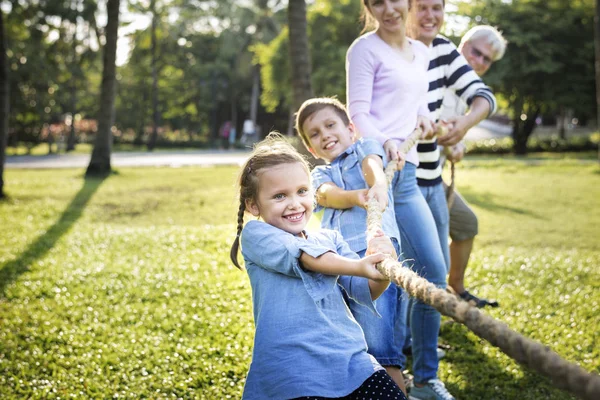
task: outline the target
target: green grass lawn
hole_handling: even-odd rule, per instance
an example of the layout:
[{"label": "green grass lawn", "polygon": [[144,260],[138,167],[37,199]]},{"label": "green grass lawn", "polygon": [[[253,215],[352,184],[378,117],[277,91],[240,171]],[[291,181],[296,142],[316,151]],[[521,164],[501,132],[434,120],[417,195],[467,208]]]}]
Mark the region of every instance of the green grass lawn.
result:
[{"label": "green grass lawn", "polygon": [[[238,168],[192,168],[123,168],[103,181],[83,180],[81,170],[5,170],[9,200],[0,204],[0,399],[104,398],[189,398],[212,399],[240,398],[251,356],[253,333],[251,293],[247,275],[231,265],[228,254],[234,236],[237,209],[233,185]],[[480,231],[466,283],[477,294],[498,299],[502,307],[487,311],[516,331],[548,345],[560,355],[590,371],[600,372],[600,248],[600,170],[596,163],[568,159],[479,159],[465,161],[457,171],[457,187],[473,206],[480,220]],[[440,375],[457,399],[560,399],[571,398],[536,373],[524,369],[458,323],[444,323],[440,340],[452,347],[441,362]]]}]

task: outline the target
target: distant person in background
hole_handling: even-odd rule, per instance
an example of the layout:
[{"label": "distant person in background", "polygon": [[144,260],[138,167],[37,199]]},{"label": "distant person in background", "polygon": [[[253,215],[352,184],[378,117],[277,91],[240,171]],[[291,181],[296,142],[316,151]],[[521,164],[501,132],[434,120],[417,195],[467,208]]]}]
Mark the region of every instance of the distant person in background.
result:
[{"label": "distant person in background", "polygon": [[243,124],[243,128],[242,132],[241,143],[247,145],[252,145],[256,140],[255,136],[256,132],[256,128],[254,122],[250,119],[246,119]]},{"label": "distant person in background", "polygon": [[232,124],[229,136],[229,144],[232,149],[235,147],[236,135],[236,129],[234,124]]},{"label": "distant person in background", "polygon": [[225,149],[229,149],[229,139],[232,125],[230,121],[226,121],[222,126],[220,130],[221,144],[222,142],[221,147]]},{"label": "distant person in background", "polygon": [[[450,266],[448,284],[460,297],[473,303],[478,307],[491,306],[498,306],[497,302],[477,297],[469,292],[464,285],[465,273],[473,246],[474,239],[478,232],[478,223],[476,215],[461,195],[454,189],[454,200],[449,210],[450,220],[450,236],[452,240],[450,246]],[[465,58],[474,71],[481,77],[486,73],[494,62],[500,60],[504,55],[507,43],[500,32],[492,26],[482,25],[470,29],[462,38],[458,50]],[[444,120],[463,115],[467,112],[468,106],[455,91],[446,91],[441,110],[440,119]],[[465,156],[465,145],[461,142],[454,146],[448,156],[449,161],[458,162]],[[446,191],[448,187],[444,184]]]}]

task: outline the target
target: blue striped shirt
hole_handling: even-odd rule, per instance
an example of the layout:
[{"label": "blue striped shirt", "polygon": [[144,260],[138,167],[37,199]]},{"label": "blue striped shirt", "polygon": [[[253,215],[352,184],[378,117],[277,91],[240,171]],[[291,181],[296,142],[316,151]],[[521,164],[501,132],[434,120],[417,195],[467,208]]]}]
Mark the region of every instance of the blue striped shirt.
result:
[{"label": "blue striped shirt", "polygon": [[[429,110],[431,114],[431,119],[437,122],[440,116],[444,96],[447,90],[452,90],[469,106],[475,97],[484,97],[490,104],[490,111],[489,116],[495,113],[497,107],[496,100],[490,88],[486,86],[480,78],[469,65],[467,61],[458,51],[455,45],[448,39],[438,34],[430,46],[430,61],[428,69],[429,87],[427,97]],[[417,176],[418,184],[422,186],[430,186],[440,183],[442,170],[440,163],[440,155],[436,139],[418,142],[417,148],[419,159],[419,166],[417,170]]]}]

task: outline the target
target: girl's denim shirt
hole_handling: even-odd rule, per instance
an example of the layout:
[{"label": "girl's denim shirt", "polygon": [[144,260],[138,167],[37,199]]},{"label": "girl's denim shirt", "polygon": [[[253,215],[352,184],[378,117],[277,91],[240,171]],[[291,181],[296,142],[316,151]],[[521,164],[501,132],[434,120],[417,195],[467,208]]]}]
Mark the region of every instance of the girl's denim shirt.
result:
[{"label": "girl's denim shirt", "polygon": [[252,359],[244,390],[243,399],[281,399],[308,396],[341,397],[354,391],[371,375],[382,368],[368,352],[362,330],[351,314],[342,296],[343,289],[350,299],[369,308],[377,314],[370,292],[367,278],[326,275],[305,270],[298,261],[303,251],[314,258],[330,251],[345,257],[357,259],[357,254],[351,251],[338,232],[326,230],[307,234],[307,238],[298,237],[260,221],[249,221],[244,228],[241,236],[242,252],[252,288],[254,323],[256,327]]}]

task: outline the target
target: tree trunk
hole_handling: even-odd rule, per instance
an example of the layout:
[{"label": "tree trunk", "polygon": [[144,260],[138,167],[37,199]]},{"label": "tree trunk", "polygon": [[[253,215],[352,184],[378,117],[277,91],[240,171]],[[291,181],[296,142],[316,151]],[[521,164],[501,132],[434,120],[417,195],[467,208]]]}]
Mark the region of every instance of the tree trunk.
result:
[{"label": "tree trunk", "polygon": [[513,119],[513,128],[512,132],[513,144],[513,150],[516,155],[527,155],[527,148],[526,143],[527,141],[523,139],[524,137],[523,132],[522,122],[518,116]]},{"label": "tree trunk", "polygon": [[535,106],[531,112],[526,113],[527,117],[526,121],[521,121],[520,116],[522,113],[515,113],[515,116],[513,120],[513,130],[512,135],[514,143],[513,144],[513,149],[516,155],[526,155],[528,152],[527,145],[528,141],[536,126],[536,119],[539,115],[539,107]]},{"label": "tree trunk", "polygon": [[[293,94],[293,109],[298,110],[304,101],[309,99],[314,96],[311,83],[311,67],[310,54],[308,45],[306,7],[305,0],[289,0],[288,7],[289,40],[290,56],[291,74]],[[301,140],[297,141],[296,149],[308,159],[312,165],[317,165],[324,164],[322,160],[314,158],[308,151],[303,144]]]},{"label": "tree trunk", "polygon": [[527,114],[527,118],[524,124],[523,128],[523,132],[525,136],[525,141],[527,141],[533,132],[536,126],[536,120],[539,115],[539,107],[535,106],[537,107],[534,107],[533,111]]},{"label": "tree trunk", "polygon": [[[597,130],[600,130],[600,0],[596,0],[595,15],[594,21],[595,33],[595,70],[596,86],[597,124]],[[600,141],[598,144],[598,160],[600,164]]]},{"label": "tree trunk", "polygon": [[152,133],[148,145],[148,150],[151,151],[155,148],[158,134],[159,117],[158,108],[158,96],[157,73],[157,58],[156,27],[157,23],[156,7],[155,1],[151,1],[151,6],[152,13],[151,36],[152,69],[152,110],[153,122]]},{"label": "tree trunk", "polygon": [[260,68],[258,64],[253,67],[253,81],[251,97],[250,104],[250,117],[255,127],[257,123],[257,116],[258,104],[260,92]]},{"label": "tree trunk", "polygon": [[76,0],[72,6],[76,13],[75,24],[72,40],[72,54],[71,67],[73,72],[70,84],[71,94],[71,124],[67,140],[66,153],[75,150],[76,134],[75,121],[77,102],[77,93],[76,93],[79,64],[79,60],[77,52],[77,32],[78,28],[79,6],[80,2]]},{"label": "tree trunk", "polygon": [[86,176],[99,176],[104,177],[111,173],[111,169],[110,161],[112,146],[112,128],[115,116],[116,69],[116,55],[119,20],[119,10],[120,0],[107,0],[107,13],[106,38],[103,57],[103,67],[100,102],[100,109],[98,119],[98,129],[95,140],[91,159],[86,172]]},{"label": "tree trunk", "polygon": [[6,150],[8,134],[9,104],[9,91],[8,68],[6,52],[6,41],[4,23],[4,14],[0,9],[0,199],[5,198],[6,196],[4,185],[4,168],[6,157]]},{"label": "tree trunk", "polygon": [[306,7],[305,0],[290,0],[288,6],[289,39],[290,59],[293,94],[294,109],[298,110],[302,103],[313,96],[311,81],[311,64],[308,43],[307,30]]}]

